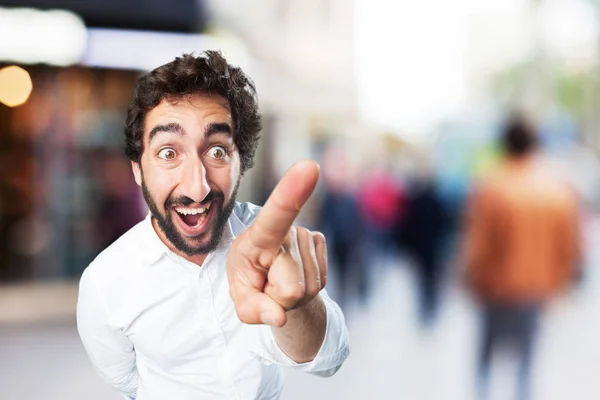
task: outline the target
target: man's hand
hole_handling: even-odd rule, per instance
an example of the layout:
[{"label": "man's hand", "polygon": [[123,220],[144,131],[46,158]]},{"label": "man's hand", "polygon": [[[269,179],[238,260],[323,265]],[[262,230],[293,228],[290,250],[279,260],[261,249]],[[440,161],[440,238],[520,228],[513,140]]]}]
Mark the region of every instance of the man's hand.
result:
[{"label": "man's hand", "polygon": [[278,184],[257,217],[254,223],[234,240],[227,257],[227,274],[230,286],[230,294],[234,302],[237,315],[242,322],[250,324],[266,324],[278,327],[285,325],[287,318],[286,311],[302,307],[313,299],[326,284],[327,267],[325,238],[322,234],[292,225],[302,207],[312,193],[318,180],[319,172],[317,164],[312,161],[302,161],[293,165]]}]

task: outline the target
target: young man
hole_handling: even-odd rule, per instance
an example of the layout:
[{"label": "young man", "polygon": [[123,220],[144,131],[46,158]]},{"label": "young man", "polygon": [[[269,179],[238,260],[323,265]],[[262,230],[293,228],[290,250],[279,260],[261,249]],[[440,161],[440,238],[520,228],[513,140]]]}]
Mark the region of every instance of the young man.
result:
[{"label": "young man", "polygon": [[99,255],[81,277],[77,315],[78,329],[87,352],[100,376],[129,399],[278,399],[283,387],[282,366],[290,366],[321,376],[334,375],[349,354],[348,334],[341,309],[323,292],[327,277],[326,245],[324,235],[291,225],[313,190],[320,174],[317,165],[309,160],[295,164],[281,180],[263,208],[234,201],[242,174],[251,167],[261,127],[253,82],[238,68],[231,67],[219,53],[210,51],[197,58],[186,54],[140,78],[128,111],[125,132],[127,154],[151,214]]}]

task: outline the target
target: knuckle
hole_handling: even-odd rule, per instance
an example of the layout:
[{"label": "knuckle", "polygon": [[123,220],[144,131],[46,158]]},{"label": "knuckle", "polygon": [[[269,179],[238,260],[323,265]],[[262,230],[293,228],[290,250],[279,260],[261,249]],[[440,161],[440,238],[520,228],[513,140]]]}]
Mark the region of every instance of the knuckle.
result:
[{"label": "knuckle", "polygon": [[326,245],[326,238],[324,234],[318,231],[313,231],[312,234],[313,239],[315,243],[315,245]]},{"label": "knuckle", "polygon": [[286,285],[281,287],[280,291],[282,297],[288,300],[294,301],[298,301],[304,297],[306,292],[305,291],[305,287],[303,283],[297,282],[299,283]]},{"label": "knuckle", "polygon": [[306,291],[306,295],[312,297],[316,296],[320,291],[321,289],[321,284],[320,280],[316,280],[312,283],[307,285]]}]

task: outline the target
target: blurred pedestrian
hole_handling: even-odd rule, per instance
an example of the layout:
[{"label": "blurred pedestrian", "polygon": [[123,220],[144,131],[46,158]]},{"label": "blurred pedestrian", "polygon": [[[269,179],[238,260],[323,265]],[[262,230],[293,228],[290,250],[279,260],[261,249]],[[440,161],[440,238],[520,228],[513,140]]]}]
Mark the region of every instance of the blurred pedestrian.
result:
[{"label": "blurred pedestrian", "polygon": [[575,275],[579,257],[578,236],[578,205],[575,195],[565,183],[552,175],[537,156],[535,131],[522,116],[514,116],[508,121],[501,138],[506,155],[498,167],[476,185],[469,204],[465,240],[465,252],[469,281],[483,309],[483,330],[479,361],[478,384],[480,398],[486,398],[492,354],[499,343],[509,339],[517,348],[519,357],[518,400],[530,399],[529,378],[540,317],[546,304],[569,286]]},{"label": "blurred pedestrian", "polygon": [[425,176],[415,181],[411,186],[407,198],[405,215],[399,225],[398,235],[397,239],[400,245],[407,253],[414,265],[417,279],[419,298],[419,321],[422,326],[427,326],[434,321],[438,309],[439,301],[443,235],[446,230],[447,222],[446,212],[433,176]]},{"label": "blurred pedestrian", "polygon": [[365,305],[368,289],[368,278],[367,269],[368,265],[360,261],[360,252],[364,230],[364,224],[359,214],[352,166],[345,151],[341,148],[336,146],[329,146],[322,161],[323,180],[324,184],[319,219],[323,233],[327,236],[328,250],[332,264],[335,268],[337,291],[336,299],[341,308],[345,310],[350,305],[348,300],[353,297],[358,300],[359,305]]},{"label": "blurred pedestrian", "polygon": [[393,172],[390,166],[378,167],[367,170],[359,185],[357,196],[360,217],[365,223],[365,244],[363,250],[365,265],[389,261],[390,256],[396,249],[395,234],[404,212],[406,197],[406,190],[402,182]]}]

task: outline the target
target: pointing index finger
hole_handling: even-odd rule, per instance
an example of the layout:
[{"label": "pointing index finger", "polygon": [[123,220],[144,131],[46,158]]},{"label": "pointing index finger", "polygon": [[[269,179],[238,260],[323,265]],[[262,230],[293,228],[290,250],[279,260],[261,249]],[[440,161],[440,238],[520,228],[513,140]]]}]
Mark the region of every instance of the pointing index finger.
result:
[{"label": "pointing index finger", "polygon": [[319,175],[319,166],[313,161],[308,160],[295,163],[287,172],[277,185],[270,196],[265,205],[259,213],[254,223],[249,230],[249,237],[253,246],[270,251],[277,252],[284,241],[288,232],[301,209],[312,193],[317,183]]}]

